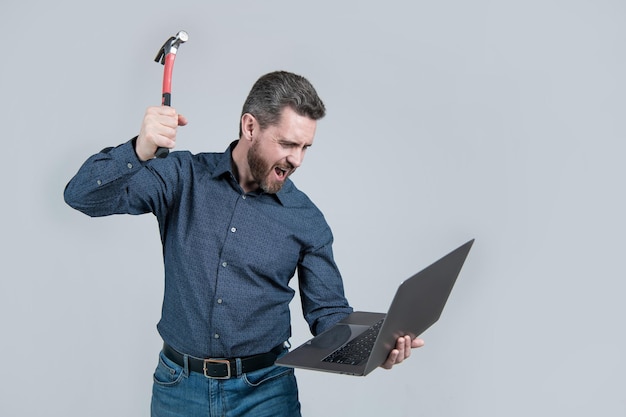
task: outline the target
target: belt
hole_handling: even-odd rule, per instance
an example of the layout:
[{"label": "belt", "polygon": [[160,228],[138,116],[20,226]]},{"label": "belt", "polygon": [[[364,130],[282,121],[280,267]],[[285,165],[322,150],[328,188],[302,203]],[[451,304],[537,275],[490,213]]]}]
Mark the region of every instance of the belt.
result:
[{"label": "belt", "polygon": [[[238,376],[242,373],[250,372],[264,368],[273,365],[277,357],[284,349],[283,343],[273,348],[270,352],[242,358],[216,358],[203,359],[190,356],[187,355],[188,366],[191,371],[203,374],[208,378],[219,379],[227,379]],[[185,367],[184,361],[185,355],[177,351],[168,345],[164,343],[163,349],[163,353],[166,357],[180,366]],[[241,372],[237,374],[237,360],[241,361]]]}]

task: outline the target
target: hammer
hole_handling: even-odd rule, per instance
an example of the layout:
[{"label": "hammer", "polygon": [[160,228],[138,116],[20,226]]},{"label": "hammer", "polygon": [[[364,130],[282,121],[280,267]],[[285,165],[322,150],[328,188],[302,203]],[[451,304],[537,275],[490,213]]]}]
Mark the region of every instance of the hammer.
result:
[{"label": "hammer", "polygon": [[[163,45],[160,49],[155,59],[155,62],[159,62],[164,65],[164,71],[162,93],[162,105],[167,106],[171,106],[171,87],[173,67],[177,51],[181,44],[187,42],[189,37],[187,32],[181,30],[174,37],[170,37]],[[169,153],[169,148],[159,147],[154,155],[158,158],[165,158]]]}]

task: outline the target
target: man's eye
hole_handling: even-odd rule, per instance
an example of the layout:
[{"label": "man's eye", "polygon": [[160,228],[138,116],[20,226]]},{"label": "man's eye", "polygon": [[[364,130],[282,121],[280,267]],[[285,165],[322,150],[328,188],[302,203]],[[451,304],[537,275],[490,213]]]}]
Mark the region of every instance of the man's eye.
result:
[{"label": "man's eye", "polygon": [[[279,144],[282,148],[287,149],[300,148],[298,147],[302,146],[296,143],[280,142],[279,142]],[[305,145],[301,148],[305,151],[309,149],[311,145]]]}]

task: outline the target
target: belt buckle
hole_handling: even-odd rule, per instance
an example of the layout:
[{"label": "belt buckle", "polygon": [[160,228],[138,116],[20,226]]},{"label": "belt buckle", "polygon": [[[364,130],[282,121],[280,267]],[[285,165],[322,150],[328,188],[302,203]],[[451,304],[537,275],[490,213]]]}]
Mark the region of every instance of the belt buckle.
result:
[{"label": "belt buckle", "polygon": [[[215,379],[230,379],[231,377],[231,372],[230,361],[227,359],[215,359],[209,358],[211,359],[204,359],[203,362],[203,366],[204,376],[208,378]],[[208,370],[207,365],[210,363],[222,363],[226,365],[227,372],[227,376],[212,376],[207,373]]]}]

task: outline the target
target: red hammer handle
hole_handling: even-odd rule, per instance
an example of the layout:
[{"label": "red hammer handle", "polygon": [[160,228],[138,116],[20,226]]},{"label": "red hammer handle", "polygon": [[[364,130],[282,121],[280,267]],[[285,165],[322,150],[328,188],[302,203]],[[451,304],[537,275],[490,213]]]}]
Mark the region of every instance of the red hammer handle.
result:
[{"label": "red hammer handle", "polygon": [[177,54],[170,53],[165,56],[164,71],[163,79],[162,98],[162,105],[167,106],[171,106],[171,95],[172,75],[175,58]]},{"label": "red hammer handle", "polygon": [[[162,106],[171,106],[171,91],[172,75],[174,63],[176,55],[175,53],[168,53],[164,59],[164,73],[163,77],[162,98]],[[169,149],[164,147],[158,147],[154,155],[158,158],[162,158],[166,157],[169,153]]]}]

